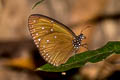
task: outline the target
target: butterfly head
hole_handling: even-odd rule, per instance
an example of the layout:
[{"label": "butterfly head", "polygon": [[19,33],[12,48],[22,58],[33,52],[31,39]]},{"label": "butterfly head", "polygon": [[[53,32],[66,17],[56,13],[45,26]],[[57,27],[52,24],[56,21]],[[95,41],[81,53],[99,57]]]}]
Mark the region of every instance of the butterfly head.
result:
[{"label": "butterfly head", "polygon": [[85,39],[87,38],[83,35],[85,34],[80,33],[82,34],[78,35],[78,38],[81,42],[84,38]]}]

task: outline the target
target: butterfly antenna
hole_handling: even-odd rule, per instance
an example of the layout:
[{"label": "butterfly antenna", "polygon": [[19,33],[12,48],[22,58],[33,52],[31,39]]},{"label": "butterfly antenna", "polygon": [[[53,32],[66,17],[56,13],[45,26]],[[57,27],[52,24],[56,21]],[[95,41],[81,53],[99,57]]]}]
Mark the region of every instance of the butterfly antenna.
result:
[{"label": "butterfly antenna", "polygon": [[83,33],[83,31],[88,30],[86,29],[91,28],[91,26],[87,26],[81,30],[81,33]]}]

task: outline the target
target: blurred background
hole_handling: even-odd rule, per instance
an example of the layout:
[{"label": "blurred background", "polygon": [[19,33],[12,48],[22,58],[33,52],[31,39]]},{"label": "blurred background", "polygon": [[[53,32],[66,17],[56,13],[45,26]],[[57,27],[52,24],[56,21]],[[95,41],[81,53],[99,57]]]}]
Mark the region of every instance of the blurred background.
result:
[{"label": "blurred background", "polygon": [[[109,41],[119,41],[120,39],[120,26],[119,28],[120,22],[120,0],[44,0],[43,2],[33,9],[32,8],[35,3],[39,1],[40,0],[0,0],[0,80],[46,80],[50,79],[55,80],[116,80],[118,79],[116,78],[120,76],[120,55],[113,55],[103,61],[96,63],[88,63],[84,66],[82,68],[74,69],[67,71],[65,76],[61,73],[52,73],[48,72],[34,71],[34,69],[46,63],[42,58],[39,53],[39,52],[34,44],[32,39],[28,30],[28,19],[29,15],[34,13],[41,14],[51,17],[63,23],[73,30],[76,34],[77,35],[79,35],[82,28],[88,25],[92,27],[84,31],[84,35],[88,38],[84,41],[88,44],[88,49],[93,50],[99,48],[103,46]],[[81,48],[78,52],[82,52],[86,50]]]}]

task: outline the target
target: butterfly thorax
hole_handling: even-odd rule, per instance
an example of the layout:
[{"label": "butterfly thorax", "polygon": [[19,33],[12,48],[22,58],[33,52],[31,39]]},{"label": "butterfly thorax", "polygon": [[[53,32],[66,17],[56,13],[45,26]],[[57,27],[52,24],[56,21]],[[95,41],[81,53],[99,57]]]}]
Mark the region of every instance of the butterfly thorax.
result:
[{"label": "butterfly thorax", "polygon": [[74,40],[73,39],[73,44],[74,48],[79,48],[80,45],[81,47],[81,44],[82,40],[86,38],[82,33],[80,35],[76,36]]}]

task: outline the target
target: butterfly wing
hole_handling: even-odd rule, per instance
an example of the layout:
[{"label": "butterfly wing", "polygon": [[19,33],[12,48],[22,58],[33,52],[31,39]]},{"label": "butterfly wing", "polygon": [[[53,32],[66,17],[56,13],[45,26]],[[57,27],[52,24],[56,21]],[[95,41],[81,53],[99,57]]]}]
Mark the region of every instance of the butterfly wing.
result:
[{"label": "butterfly wing", "polygon": [[33,14],[29,17],[28,22],[28,24],[30,31],[31,34],[35,43],[38,48],[40,52],[40,53],[45,60],[50,63],[56,66],[57,66],[66,62],[73,54],[75,50],[73,46],[72,42],[75,37],[75,35],[69,28],[55,20],[45,16],[38,14]]},{"label": "butterfly wing", "polygon": [[74,49],[72,45],[72,39],[66,35],[62,33],[57,34],[59,33],[54,33],[49,35],[48,35],[45,37],[43,39],[40,44],[40,48],[41,54],[45,59],[47,61],[52,64],[56,65],[56,66],[64,63],[71,57],[74,51],[73,49]]}]

